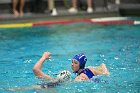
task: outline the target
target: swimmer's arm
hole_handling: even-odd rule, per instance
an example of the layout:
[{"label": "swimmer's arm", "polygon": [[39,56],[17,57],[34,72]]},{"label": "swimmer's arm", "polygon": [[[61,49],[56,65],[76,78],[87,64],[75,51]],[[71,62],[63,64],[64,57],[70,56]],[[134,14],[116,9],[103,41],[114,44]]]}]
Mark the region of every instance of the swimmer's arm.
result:
[{"label": "swimmer's arm", "polygon": [[105,64],[101,64],[100,67],[102,68],[99,69],[91,68],[92,72],[96,75],[109,75],[110,74],[108,70],[109,69],[107,69]]},{"label": "swimmer's arm", "polygon": [[99,70],[93,69],[92,68],[92,72],[96,75],[104,75],[105,73]]},{"label": "swimmer's arm", "polygon": [[104,73],[108,74],[109,76],[110,73],[105,64],[103,62],[100,66],[100,67]]},{"label": "swimmer's arm", "polygon": [[41,69],[43,64],[45,61],[46,60],[50,58],[51,53],[49,52],[44,52],[44,53],[38,62],[34,65],[33,70],[34,73],[36,77],[40,78],[44,78],[49,80],[52,79],[50,76],[44,73],[43,73]]}]

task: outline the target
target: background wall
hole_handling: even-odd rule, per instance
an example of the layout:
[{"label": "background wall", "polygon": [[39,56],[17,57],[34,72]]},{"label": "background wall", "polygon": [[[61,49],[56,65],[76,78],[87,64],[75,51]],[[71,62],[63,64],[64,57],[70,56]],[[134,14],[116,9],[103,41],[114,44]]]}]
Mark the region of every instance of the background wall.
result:
[{"label": "background wall", "polygon": [[[119,9],[121,14],[124,15],[126,14],[124,13],[129,14],[131,14],[133,15],[133,11],[135,16],[135,14],[136,14],[140,15],[138,13],[139,10],[140,12],[140,0],[120,0],[120,5],[117,5],[118,9]],[[44,13],[45,9],[46,11],[48,6],[47,4],[47,0],[25,0],[25,6],[24,11],[27,12],[40,13]],[[93,8],[96,10],[100,9],[101,10],[105,9],[109,9],[109,8],[108,7],[114,4],[115,6],[115,1],[117,0],[93,0]],[[0,13],[12,13],[12,0],[0,0]],[[55,0],[55,4],[58,9],[60,8],[58,7],[69,9],[67,8],[71,7],[71,0]],[[84,10],[85,10],[87,6],[86,1],[87,0],[78,0],[78,3],[79,9]],[[114,9],[111,7],[110,9]]]}]

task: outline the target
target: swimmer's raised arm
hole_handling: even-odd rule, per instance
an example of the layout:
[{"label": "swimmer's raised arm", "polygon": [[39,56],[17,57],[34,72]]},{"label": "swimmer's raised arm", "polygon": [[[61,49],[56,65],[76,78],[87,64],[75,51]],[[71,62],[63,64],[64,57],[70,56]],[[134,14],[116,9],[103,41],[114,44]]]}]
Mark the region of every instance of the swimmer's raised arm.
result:
[{"label": "swimmer's raised arm", "polygon": [[44,52],[44,53],[37,63],[34,65],[33,70],[33,71],[36,76],[36,77],[40,78],[44,78],[49,80],[52,79],[50,76],[44,73],[43,73],[41,69],[43,64],[45,61],[46,60],[50,58],[51,53],[49,52]]}]

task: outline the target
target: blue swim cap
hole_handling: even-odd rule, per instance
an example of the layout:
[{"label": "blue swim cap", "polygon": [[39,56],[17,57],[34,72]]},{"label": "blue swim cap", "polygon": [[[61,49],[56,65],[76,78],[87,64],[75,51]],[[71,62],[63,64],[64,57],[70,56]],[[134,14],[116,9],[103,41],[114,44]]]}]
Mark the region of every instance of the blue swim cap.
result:
[{"label": "blue swim cap", "polygon": [[82,53],[81,54],[75,55],[73,59],[79,62],[80,64],[80,69],[83,69],[85,66],[87,60],[86,56]]}]

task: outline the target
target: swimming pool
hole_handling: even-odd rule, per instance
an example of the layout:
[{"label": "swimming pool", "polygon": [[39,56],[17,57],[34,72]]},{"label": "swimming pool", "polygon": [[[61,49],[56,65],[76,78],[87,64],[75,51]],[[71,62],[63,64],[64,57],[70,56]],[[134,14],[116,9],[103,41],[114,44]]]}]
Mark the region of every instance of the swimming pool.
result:
[{"label": "swimming pool", "polygon": [[[49,93],[94,93],[140,93],[140,67],[140,33],[139,28],[140,30],[140,25],[99,25],[87,23],[72,23],[74,24],[60,25],[53,25],[36,27],[28,28],[6,29],[0,29],[0,58],[1,56],[0,63],[0,93],[10,93],[9,88],[25,87],[34,85],[40,82],[34,75],[32,71],[32,68],[38,59],[40,58],[44,51],[48,51],[52,52],[52,60],[46,61],[43,67],[43,71],[50,74],[50,75],[55,77],[55,74],[64,69],[68,70],[72,72],[71,67],[71,58],[76,54],[81,52],[86,54],[88,59],[86,66],[94,65],[95,66],[101,63],[105,63],[112,75],[108,76],[104,76],[100,77],[100,82],[87,81],[85,82],[73,82],[65,83],[60,86],[54,88],[38,90],[33,89],[24,91],[26,90],[14,91],[19,93],[43,93],[47,91]],[[75,74],[72,74],[74,79]]]}]

